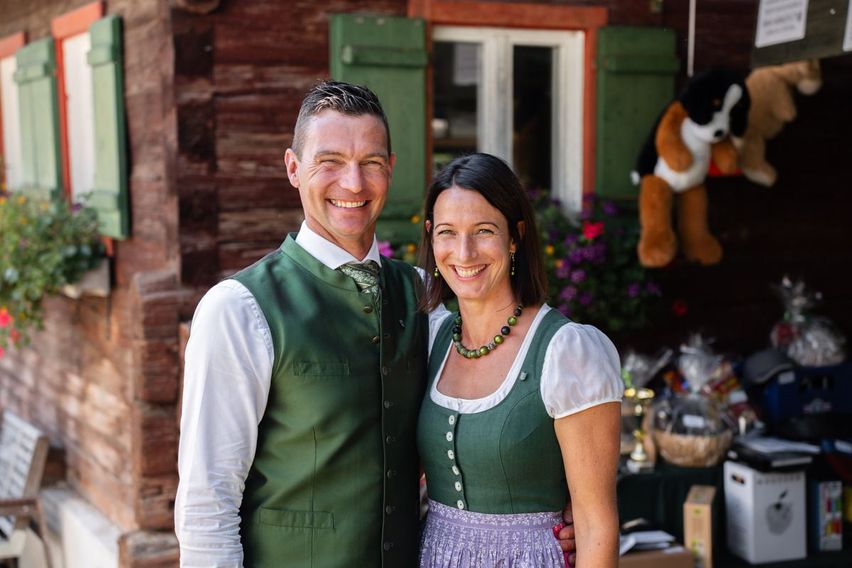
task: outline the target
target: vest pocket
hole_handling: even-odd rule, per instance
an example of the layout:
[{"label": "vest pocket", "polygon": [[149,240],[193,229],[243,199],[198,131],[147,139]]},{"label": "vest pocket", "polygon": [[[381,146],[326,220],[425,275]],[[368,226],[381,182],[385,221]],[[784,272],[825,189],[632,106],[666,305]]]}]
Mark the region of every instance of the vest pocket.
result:
[{"label": "vest pocket", "polygon": [[286,527],[301,528],[330,529],[334,528],[333,515],[331,512],[317,511],[306,511],[277,509],[262,507],[257,510],[257,520],[259,524]]}]

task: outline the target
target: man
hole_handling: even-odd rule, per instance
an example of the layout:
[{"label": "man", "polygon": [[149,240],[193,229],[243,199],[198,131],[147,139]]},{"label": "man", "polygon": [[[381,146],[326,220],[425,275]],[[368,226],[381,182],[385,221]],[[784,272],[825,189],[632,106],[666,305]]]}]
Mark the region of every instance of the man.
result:
[{"label": "man", "polygon": [[299,191],[305,219],[297,235],[289,235],[280,248],[247,269],[213,287],[197,307],[187,348],[179,459],[180,480],[175,507],[176,532],[180,541],[182,566],[371,567],[402,568],[416,565],[418,542],[418,462],[415,446],[416,418],[425,386],[425,367],[428,320],[417,308],[421,277],[405,263],[380,258],[374,234],[377,219],[386,199],[394,165],[387,120],[376,96],[364,87],[327,81],[314,87],[304,100],[285,160],[289,181]]}]

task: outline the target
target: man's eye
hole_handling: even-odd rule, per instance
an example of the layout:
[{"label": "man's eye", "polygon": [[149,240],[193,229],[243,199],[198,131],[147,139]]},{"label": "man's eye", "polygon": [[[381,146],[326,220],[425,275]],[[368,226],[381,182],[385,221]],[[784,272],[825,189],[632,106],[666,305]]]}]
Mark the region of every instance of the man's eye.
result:
[{"label": "man's eye", "polygon": [[494,234],[494,231],[491,229],[485,228],[481,228],[478,230],[478,234],[484,234],[489,235]]}]

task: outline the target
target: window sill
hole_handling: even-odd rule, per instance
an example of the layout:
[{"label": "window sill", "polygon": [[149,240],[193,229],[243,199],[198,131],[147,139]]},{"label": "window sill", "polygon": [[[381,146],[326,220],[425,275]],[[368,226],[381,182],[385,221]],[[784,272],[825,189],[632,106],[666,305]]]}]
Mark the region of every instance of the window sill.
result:
[{"label": "window sill", "polygon": [[78,299],[83,296],[108,297],[111,291],[110,280],[110,260],[105,258],[98,267],[87,272],[80,281],[72,285],[65,285],[61,290],[62,294],[73,299]]}]

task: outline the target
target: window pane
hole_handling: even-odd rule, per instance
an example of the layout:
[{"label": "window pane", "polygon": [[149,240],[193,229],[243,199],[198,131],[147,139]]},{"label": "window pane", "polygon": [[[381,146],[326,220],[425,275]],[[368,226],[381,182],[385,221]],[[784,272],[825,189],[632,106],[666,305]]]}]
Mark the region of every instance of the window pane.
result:
[{"label": "window pane", "polygon": [[457,156],[477,151],[478,144],[477,135],[478,105],[477,100],[481,79],[481,45],[474,43],[436,42],[434,46],[433,89],[433,117],[432,124],[433,146],[433,168],[435,172]]},{"label": "window pane", "polygon": [[513,131],[512,136],[513,158],[513,166],[525,187],[552,189],[552,66],[553,50],[548,47],[516,46],[513,49]]},{"label": "window pane", "polygon": [[4,142],[3,146],[5,155],[0,156],[0,167],[5,171],[0,173],[0,181],[4,177],[9,190],[18,189],[22,184],[22,165],[19,110],[18,101],[18,90],[13,78],[16,67],[16,61],[15,56],[0,59],[0,96],[2,115],[2,134]]},{"label": "window pane", "polygon": [[64,40],[62,44],[63,50],[68,135],[68,145],[72,194],[72,200],[77,201],[78,197],[94,190],[95,155],[94,116],[91,68],[87,62],[86,55],[91,48],[90,36],[87,32]]}]

